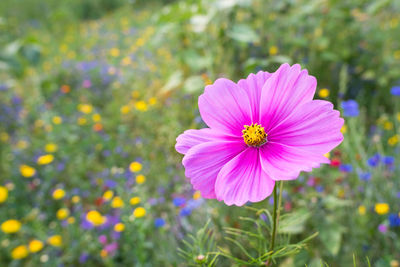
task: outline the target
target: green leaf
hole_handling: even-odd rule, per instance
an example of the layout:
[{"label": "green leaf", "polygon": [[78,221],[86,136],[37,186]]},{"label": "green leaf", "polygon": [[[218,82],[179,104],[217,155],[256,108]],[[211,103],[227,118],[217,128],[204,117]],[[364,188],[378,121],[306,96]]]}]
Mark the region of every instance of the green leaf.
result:
[{"label": "green leaf", "polygon": [[186,64],[194,71],[198,71],[209,67],[212,63],[212,59],[210,57],[199,55],[196,51],[192,50],[185,50],[187,51],[183,52],[183,59]]},{"label": "green leaf", "polygon": [[179,71],[176,71],[169,77],[167,82],[161,89],[162,92],[167,92],[175,88],[176,88],[182,83],[183,79],[183,75],[182,71],[178,70]]},{"label": "green leaf", "polygon": [[323,200],[323,202],[326,208],[329,209],[333,210],[339,208],[345,207],[347,206],[351,206],[352,202],[349,200],[345,200],[337,198],[333,196],[329,195],[330,196],[326,196]]},{"label": "green leaf", "polygon": [[333,255],[337,255],[340,249],[342,238],[342,233],[344,232],[344,228],[340,225],[336,223],[327,223],[329,224],[322,225],[320,229],[320,239],[324,245],[327,250]]},{"label": "green leaf", "polygon": [[279,227],[278,232],[281,233],[292,234],[296,234],[301,233],[304,229],[305,224],[310,216],[311,216],[311,214],[308,210],[304,209],[301,209],[296,211],[289,214],[286,214],[282,216],[279,222]]},{"label": "green leaf", "polygon": [[260,38],[258,34],[249,26],[245,24],[237,24],[232,27],[232,29],[228,32],[228,36],[233,39],[239,42],[250,43],[252,43],[259,42]]},{"label": "green leaf", "polygon": [[204,89],[204,81],[201,76],[191,76],[185,80],[183,87],[184,91],[188,93],[192,93],[200,91]]},{"label": "green leaf", "polygon": [[292,63],[292,59],[290,57],[282,55],[277,55],[279,56],[273,56],[269,58],[270,62],[278,63],[283,64],[283,63],[287,63],[291,64]]}]

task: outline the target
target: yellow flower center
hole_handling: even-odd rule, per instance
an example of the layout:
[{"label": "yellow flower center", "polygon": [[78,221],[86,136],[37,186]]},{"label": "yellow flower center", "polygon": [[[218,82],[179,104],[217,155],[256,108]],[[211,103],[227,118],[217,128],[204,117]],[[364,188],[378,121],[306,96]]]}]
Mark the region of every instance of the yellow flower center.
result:
[{"label": "yellow flower center", "polygon": [[244,142],[249,146],[256,147],[258,147],[264,144],[267,140],[267,135],[265,132],[264,128],[260,125],[256,123],[252,123],[249,127],[249,125],[244,125],[245,130],[242,130]]}]

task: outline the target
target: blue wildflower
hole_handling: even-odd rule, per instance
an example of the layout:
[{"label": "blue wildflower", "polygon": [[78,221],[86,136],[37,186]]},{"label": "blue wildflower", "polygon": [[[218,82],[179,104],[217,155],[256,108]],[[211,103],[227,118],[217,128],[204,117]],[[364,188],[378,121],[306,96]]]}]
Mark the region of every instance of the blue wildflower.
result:
[{"label": "blue wildflower", "polygon": [[389,221],[389,225],[392,227],[399,227],[400,225],[400,218],[398,214],[392,214],[394,213],[388,215],[390,216],[388,217]]},{"label": "blue wildflower", "polygon": [[108,179],[105,181],[105,186],[110,187],[108,188],[113,188],[117,186],[118,183],[114,180]]},{"label": "blue wildflower", "polygon": [[316,191],[320,193],[324,191],[324,187],[321,185],[319,185],[315,187]]},{"label": "blue wildflower", "polygon": [[364,181],[368,181],[370,180],[372,175],[371,174],[370,172],[363,172],[359,174],[359,176],[360,180]]},{"label": "blue wildflower", "polygon": [[83,252],[83,254],[82,252],[79,258],[79,263],[83,264],[84,263],[89,259],[89,254],[87,252]]},{"label": "blue wildflower", "polygon": [[391,88],[391,94],[395,96],[400,96],[400,86],[395,86]]},{"label": "blue wildflower", "polygon": [[165,221],[163,218],[157,218],[154,220],[154,224],[156,228],[160,228],[164,226],[166,222]]},{"label": "blue wildflower", "polygon": [[195,200],[193,199],[188,200],[187,205],[185,205],[191,209],[195,209],[199,207],[203,204],[204,200],[205,199],[200,198]]},{"label": "blue wildflower", "polygon": [[181,197],[177,197],[173,199],[173,204],[177,207],[183,206],[186,202],[185,198]]},{"label": "blue wildflower", "polygon": [[341,106],[343,110],[343,115],[346,117],[356,117],[359,115],[359,111],[358,104],[355,100],[350,100],[346,101],[343,101],[341,104]]},{"label": "blue wildflower", "polygon": [[341,164],[339,168],[340,171],[350,173],[348,172],[352,172],[353,168],[351,164]]},{"label": "blue wildflower", "polygon": [[376,153],[376,154],[372,156],[372,157],[367,160],[368,165],[372,167],[374,167],[378,166],[379,163],[381,159],[381,157],[379,153]]},{"label": "blue wildflower", "polygon": [[189,216],[191,213],[192,211],[193,210],[188,207],[184,207],[180,212],[180,216]]},{"label": "blue wildflower", "polygon": [[393,165],[395,160],[394,157],[390,156],[385,156],[383,159],[383,163],[386,165]]}]

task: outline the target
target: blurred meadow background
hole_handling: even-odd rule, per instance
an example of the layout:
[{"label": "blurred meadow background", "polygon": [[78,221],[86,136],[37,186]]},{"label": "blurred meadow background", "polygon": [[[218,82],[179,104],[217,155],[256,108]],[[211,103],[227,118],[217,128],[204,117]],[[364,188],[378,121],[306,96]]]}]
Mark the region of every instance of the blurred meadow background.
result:
[{"label": "blurred meadow background", "polygon": [[204,200],[185,178],[180,156],[174,149],[176,137],[186,129],[205,127],[198,112],[197,99],[206,85],[223,76],[236,81],[260,70],[274,72],[281,63],[299,63],[318,79],[316,98],[332,101],[346,121],[342,131],[345,137],[343,143],[329,155],[332,163],[284,184],[282,218],[278,242],[298,242],[318,232],[304,247],[294,249],[276,260],[276,266],[361,266],[400,267],[400,143],[400,0],[280,0],[68,0],[1,0],[0,8],[0,266],[261,266],[268,236],[262,233],[270,214],[262,209],[272,210],[273,198],[243,207],[229,207],[214,200]]}]

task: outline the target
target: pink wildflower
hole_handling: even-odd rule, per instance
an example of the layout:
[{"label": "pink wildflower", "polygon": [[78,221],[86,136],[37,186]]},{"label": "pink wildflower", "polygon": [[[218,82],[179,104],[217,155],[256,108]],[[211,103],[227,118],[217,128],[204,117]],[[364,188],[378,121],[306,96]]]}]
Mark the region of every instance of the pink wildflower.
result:
[{"label": "pink wildflower", "polygon": [[92,85],[91,81],[86,79],[86,80],[83,81],[82,86],[85,88],[90,88]]},{"label": "pink wildflower", "polygon": [[214,198],[227,204],[240,206],[249,201],[256,202],[263,200],[271,194],[276,180],[289,180],[296,179],[301,171],[308,171],[330,161],[324,155],[342,142],[343,138],[340,130],[344,122],[330,102],[313,99],[316,88],[316,79],[297,64],[291,67],[284,63],[275,73],[261,72],[252,74],[236,83],[224,78],[216,80],[214,84],[207,86],[204,93],[199,97],[199,108],[202,119],[210,128],[186,131],[177,138],[176,150],[184,155],[183,162],[185,169],[185,175],[189,177],[194,189],[199,190],[204,198]]}]

